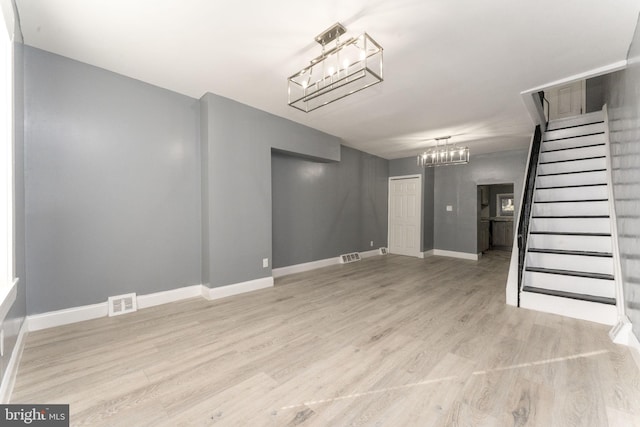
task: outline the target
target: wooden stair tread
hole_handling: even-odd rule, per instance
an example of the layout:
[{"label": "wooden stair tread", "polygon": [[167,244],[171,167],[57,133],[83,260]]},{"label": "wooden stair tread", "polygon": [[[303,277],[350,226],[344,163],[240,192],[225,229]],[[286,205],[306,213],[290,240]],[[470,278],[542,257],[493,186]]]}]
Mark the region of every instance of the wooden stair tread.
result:
[{"label": "wooden stair tread", "polygon": [[[555,128],[553,129],[547,129],[547,132],[551,132],[554,131],[580,127],[597,124],[602,124],[605,122],[602,120],[598,120],[600,121],[595,121],[587,123],[573,125]],[[554,123],[550,122],[550,125]]]},{"label": "wooden stair tread", "polygon": [[531,231],[530,234],[553,235],[560,235],[581,236],[604,237],[609,237],[612,235],[609,233],[598,233],[576,232],[565,232],[545,231]]},{"label": "wooden stair tread", "polygon": [[531,217],[533,218],[560,219],[583,219],[587,218],[598,219],[608,218],[611,216],[607,215],[535,215]]},{"label": "wooden stair tread", "polygon": [[534,201],[534,203],[571,203],[592,202],[606,202],[609,200],[607,199],[583,199],[579,200],[562,200],[538,201]]},{"label": "wooden stair tread", "polygon": [[600,132],[597,132],[585,134],[575,135],[566,137],[551,139],[546,139],[542,141],[543,145],[546,142],[557,141],[569,139],[598,135],[604,134],[604,131]]},{"label": "wooden stair tread", "polygon": [[601,159],[606,157],[604,156],[591,156],[593,157],[576,158],[568,159],[556,160],[554,161],[540,162],[539,165],[552,164],[559,163],[572,162],[577,161],[588,160]]},{"label": "wooden stair tread", "polygon": [[538,174],[537,177],[548,176],[566,175],[573,174],[585,173],[594,172],[602,172],[607,170],[605,169],[593,169],[589,170],[571,171],[563,172],[559,172],[543,174]]},{"label": "wooden stair tread", "polygon": [[566,185],[560,186],[540,187],[536,187],[535,190],[560,189],[561,188],[575,188],[586,187],[601,186],[605,186],[608,184],[604,183],[596,183],[594,184],[582,184]]},{"label": "wooden stair tread", "polygon": [[526,267],[525,270],[527,271],[540,273],[562,275],[587,278],[607,280],[612,280],[614,279],[613,275],[608,274],[587,272],[579,271],[567,270],[555,269],[551,269],[539,267]]},{"label": "wooden stair tread", "polygon": [[610,305],[615,305],[616,303],[615,299],[613,298],[584,294],[562,291],[553,290],[535,287],[525,286],[522,289],[523,292],[528,292],[542,294],[552,296],[592,302]]},{"label": "wooden stair tread", "polygon": [[606,144],[604,143],[595,143],[597,144],[592,144],[573,147],[560,148],[556,149],[547,150],[543,150],[540,152],[541,154],[545,153],[549,153],[561,151],[571,150],[584,148],[588,148],[600,146],[604,146]]},{"label": "wooden stair tread", "polygon": [[612,253],[605,252],[583,251],[573,250],[553,249],[529,248],[527,252],[541,253],[552,254],[571,255],[582,256],[605,257],[612,258]]}]

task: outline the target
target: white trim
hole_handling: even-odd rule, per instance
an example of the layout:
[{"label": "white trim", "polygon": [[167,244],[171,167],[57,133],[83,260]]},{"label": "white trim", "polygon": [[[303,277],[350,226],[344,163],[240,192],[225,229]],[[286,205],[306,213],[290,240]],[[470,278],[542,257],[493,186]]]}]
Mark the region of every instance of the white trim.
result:
[{"label": "white trim", "polygon": [[[519,250],[518,235],[519,225],[523,218],[521,218],[522,207],[525,200],[525,196],[527,184],[527,180],[532,154],[535,131],[530,141],[527,159],[525,164],[524,177],[520,194],[520,200],[518,206],[518,211],[514,216],[514,232],[512,250],[506,286],[505,287],[505,300],[507,305],[518,306],[519,297],[518,296],[520,291],[518,282],[519,260]],[[544,136],[544,129],[541,125],[541,140]],[[532,215],[533,209],[530,209],[530,215]],[[527,247],[529,242],[527,235]],[[514,184],[514,194],[515,192],[515,182]],[[535,189],[535,181],[534,183],[534,191]]]},{"label": "white trim", "polygon": [[273,287],[274,283],[273,277],[270,276],[262,278],[244,282],[213,288],[209,288],[209,292],[203,292],[206,299],[213,300],[227,297],[266,288]]},{"label": "white trim", "polygon": [[380,249],[373,249],[375,250],[371,250],[363,252],[359,252],[362,259],[380,255],[379,250]]},{"label": "white trim", "polygon": [[108,313],[108,302],[75,307],[28,316],[28,325],[29,331],[35,331],[69,324],[98,318],[103,317],[107,317]]},{"label": "white trim", "polygon": [[284,267],[276,268],[272,270],[273,278],[277,278],[292,274],[304,272],[328,266],[335,265],[340,263],[339,257],[335,257],[326,259],[308,262]]},{"label": "white trim", "polygon": [[193,285],[190,286],[138,296],[137,299],[137,303],[138,309],[142,309],[177,301],[202,296],[202,285]]},{"label": "white trim", "polygon": [[462,252],[452,251],[437,249],[433,249],[433,255],[438,256],[442,256],[463,259],[472,260],[476,261],[479,259],[477,253],[468,253]]},{"label": "white trim", "polygon": [[430,250],[429,250],[422,252],[422,258],[424,258],[434,256],[434,250],[432,249]]},{"label": "white trim", "polygon": [[2,322],[8,313],[16,299],[17,291],[17,285],[19,281],[19,278],[14,279],[11,287],[2,289],[3,291],[6,289],[6,293],[0,299],[0,322]]},{"label": "white trim", "polygon": [[614,273],[614,279],[616,295],[616,304],[618,311],[618,318],[620,322],[626,319],[624,291],[622,280],[622,274],[619,249],[617,222],[617,216],[615,206],[615,200],[613,191],[612,172],[612,165],[611,158],[612,158],[609,126],[608,111],[607,105],[604,105],[602,109],[603,114],[605,137],[606,150],[605,151],[607,175],[606,173],[608,199],[610,219],[611,238]]},{"label": "white trim", "polygon": [[534,88],[523,91],[521,94],[530,93],[535,93],[552,87],[559,86],[594,77],[610,73],[624,69],[627,65],[627,60],[625,59],[600,67],[596,68],[580,73],[579,73],[538,86]]},{"label": "white trim", "polygon": [[591,78],[610,73],[624,69],[628,64],[626,59],[600,67],[547,83],[521,92],[520,94],[531,119],[534,124],[542,124],[538,109],[539,107],[539,102],[533,98],[533,95],[550,87],[562,85],[580,80]]},{"label": "white trim", "polygon": [[414,253],[396,253],[396,254],[408,256],[413,256],[419,258],[424,258],[424,254],[420,249],[423,245],[423,237],[424,215],[423,202],[424,204],[423,195],[423,174],[409,174],[411,175],[391,176],[389,177],[387,187],[388,191],[387,210],[388,218],[387,225],[388,223],[387,231],[388,229],[387,240],[387,249],[389,254],[392,254],[391,247],[391,241],[390,237],[391,229],[391,217],[390,213],[391,205],[391,182],[395,180],[413,179],[417,177],[419,184],[419,201],[418,205],[420,218],[419,223],[419,237],[418,250]]},{"label": "white trim", "polygon": [[[313,270],[329,266],[340,264],[340,257],[335,257],[314,261],[283,267],[273,269],[272,274],[273,278],[277,278],[289,275]],[[380,255],[379,249],[370,250],[362,252],[358,252],[362,259]]]},{"label": "white trim", "polygon": [[[75,307],[28,316],[28,325],[29,331],[35,331],[108,316],[108,302]],[[154,293],[137,296],[137,304],[139,309],[145,308],[190,298],[201,296],[206,298],[204,289],[209,289],[201,285],[190,286]],[[206,295],[210,294],[207,290]]]},{"label": "white trim", "polygon": [[17,374],[24,347],[25,338],[28,333],[29,328],[28,323],[28,318],[25,318],[22,323],[19,333],[8,363],[5,370],[0,387],[0,404],[9,404],[11,396],[14,387]]}]

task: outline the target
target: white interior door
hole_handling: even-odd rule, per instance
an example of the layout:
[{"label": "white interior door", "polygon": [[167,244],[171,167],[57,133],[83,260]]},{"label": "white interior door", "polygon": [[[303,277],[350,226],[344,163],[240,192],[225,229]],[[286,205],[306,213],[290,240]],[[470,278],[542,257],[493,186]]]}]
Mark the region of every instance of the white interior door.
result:
[{"label": "white interior door", "polygon": [[581,115],[585,112],[586,101],[585,80],[547,90],[547,98],[549,102],[549,120],[553,120]]},{"label": "white interior door", "polygon": [[421,181],[421,177],[419,176],[399,177],[392,177],[389,181],[389,222],[388,226],[389,234],[389,252],[395,254],[422,257],[421,246],[422,225],[421,214],[422,198]]}]

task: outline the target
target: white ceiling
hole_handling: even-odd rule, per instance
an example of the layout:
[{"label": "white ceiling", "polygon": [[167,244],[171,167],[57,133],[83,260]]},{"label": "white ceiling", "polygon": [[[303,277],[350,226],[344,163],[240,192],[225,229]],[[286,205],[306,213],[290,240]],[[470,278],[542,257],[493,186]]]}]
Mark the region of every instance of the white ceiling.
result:
[{"label": "white ceiling", "polygon": [[[428,139],[453,134],[451,142],[466,143],[473,154],[522,148],[528,144],[533,126],[519,92],[625,59],[640,9],[638,0],[350,0],[315,2],[292,0],[45,0],[17,0],[24,40],[27,44],[197,98],[210,91],[343,138],[346,145],[387,158],[407,157],[434,143]],[[384,48],[385,82],[306,115],[287,105],[286,78],[308,64],[321,50],[314,37],[336,22],[342,22],[353,36],[366,31]]]}]

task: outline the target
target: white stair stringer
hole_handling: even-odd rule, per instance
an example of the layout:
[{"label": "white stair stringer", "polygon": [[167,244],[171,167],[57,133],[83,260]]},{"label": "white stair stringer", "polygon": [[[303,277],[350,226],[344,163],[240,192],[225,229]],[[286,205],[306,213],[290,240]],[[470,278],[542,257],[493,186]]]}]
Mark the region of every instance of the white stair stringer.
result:
[{"label": "white stair stringer", "polygon": [[612,254],[611,221],[608,185],[606,126],[603,111],[572,118],[550,122],[547,131],[543,134],[530,218],[520,300],[521,307],[607,324],[615,324],[617,319],[615,269]]}]

